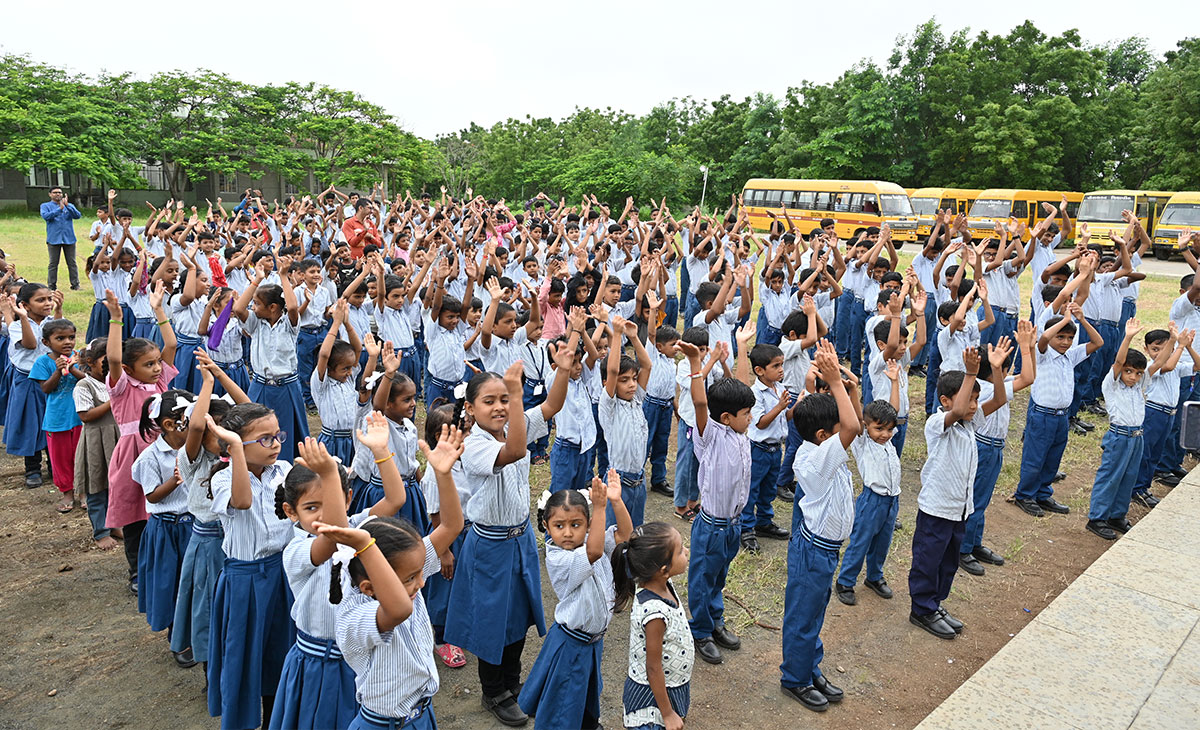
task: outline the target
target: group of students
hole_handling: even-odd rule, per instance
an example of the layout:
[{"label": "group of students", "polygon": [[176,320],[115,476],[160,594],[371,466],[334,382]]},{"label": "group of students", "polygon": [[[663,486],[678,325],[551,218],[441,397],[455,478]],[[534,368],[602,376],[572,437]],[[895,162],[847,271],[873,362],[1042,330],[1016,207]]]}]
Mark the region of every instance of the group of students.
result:
[{"label": "group of students", "polygon": [[[951,640],[964,628],[943,606],[958,568],[979,576],[1004,559],[982,544],[985,514],[1000,472],[1014,393],[1031,387],[1016,505],[1032,515],[1068,511],[1051,496],[1064,445],[1081,408],[1110,417],[1087,528],[1109,540],[1127,529],[1130,500],[1153,506],[1149,480],[1178,483],[1177,408],[1189,398],[1199,359],[1191,345],[1200,317],[1200,285],[1185,279],[1168,329],[1145,332],[1146,354],[1134,350],[1137,262],[1149,241],[1133,216],[1112,257],[1090,250],[1087,230],[1065,257],[1053,253],[1073,228],[1063,207],[1029,232],[1015,222],[997,223],[995,238],[973,242],[962,220],[943,212],[908,272],[900,273],[889,231],[868,229],[841,247],[830,221],[802,236],[785,210],[758,236],[735,200],[723,219],[693,212],[678,221],[662,203],[643,221],[630,198],[618,218],[593,196],[575,208],[540,194],[515,215],[501,199],[351,196],[334,191],[270,206],[249,190],[232,213],[167,204],[139,228],[113,198],[94,227],[87,269],[97,295],[83,348],[59,294],[4,267],[4,440],[8,453],[25,457],[27,486],[40,486],[43,450],[66,513],[84,499],[99,548],[125,547],[131,588],[153,631],[167,629],[170,650],[181,667],[206,662],[209,711],[227,727],[432,727],[438,660],[453,668],[476,656],[484,708],[508,726],[599,727],[603,638],[615,611],[630,611],[630,651],[622,700],[626,727],[681,727],[688,713],[693,659],[719,664],[742,643],[725,622],[722,591],[735,554],[760,551],[759,538],[789,540],[780,686],[805,707],[821,712],[845,694],[823,675],[821,630],[829,597],[854,606],[857,579],[885,600],[894,596],[883,573],[897,519],[911,374],[927,377],[926,446],[908,579],[912,624]],[[547,461],[552,477],[536,504],[547,575],[558,600],[548,633],[542,603],[541,562],[530,513],[530,466]],[[690,534],[644,517],[648,491],[669,495]],[[1016,278],[1029,266],[1035,278],[1033,317],[1022,320]],[[524,682],[520,664],[530,626],[547,637]],[[673,487],[665,469],[674,412],[679,419]],[[773,521],[776,497],[793,503],[791,526]],[[670,581],[686,571],[688,612]],[[309,436],[308,414],[320,418],[319,436]],[[851,454],[864,488],[855,498]]]}]

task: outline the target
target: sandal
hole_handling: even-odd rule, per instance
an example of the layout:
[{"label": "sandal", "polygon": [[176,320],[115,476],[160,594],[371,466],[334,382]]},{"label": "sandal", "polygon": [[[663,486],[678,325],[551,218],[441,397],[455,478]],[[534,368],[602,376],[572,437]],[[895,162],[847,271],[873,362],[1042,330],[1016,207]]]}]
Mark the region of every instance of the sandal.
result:
[{"label": "sandal", "polygon": [[466,663],[465,655],[461,648],[450,644],[443,644],[435,648],[435,653],[443,662],[447,666],[451,668],[462,668]]},{"label": "sandal", "polygon": [[694,508],[689,508],[682,512],[675,510],[674,513],[676,517],[688,523],[691,523],[699,513],[699,508],[693,507]]},{"label": "sandal", "polygon": [[74,505],[59,503],[56,506],[57,513],[64,514],[70,513],[74,509]]}]

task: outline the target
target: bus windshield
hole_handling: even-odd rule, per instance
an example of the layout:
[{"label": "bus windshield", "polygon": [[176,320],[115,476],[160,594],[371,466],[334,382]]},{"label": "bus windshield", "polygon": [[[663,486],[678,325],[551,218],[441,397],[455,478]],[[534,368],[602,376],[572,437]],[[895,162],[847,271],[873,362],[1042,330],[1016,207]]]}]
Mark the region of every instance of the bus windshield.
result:
[{"label": "bus windshield", "polygon": [[1187,204],[1177,203],[1166,206],[1163,214],[1159,220],[1159,224],[1190,226],[1200,226],[1200,204]]},{"label": "bus windshield", "polygon": [[1009,216],[1012,205],[1012,201],[1008,200],[994,199],[979,199],[970,207],[969,217],[977,217],[997,219],[1005,219]]},{"label": "bus windshield", "polygon": [[1123,220],[1121,214],[1123,210],[1134,210],[1134,200],[1132,196],[1116,195],[1090,195],[1085,197],[1078,211],[1078,217],[1080,221],[1091,222],[1119,222]]},{"label": "bus windshield", "polygon": [[911,205],[913,210],[916,215],[927,216],[936,216],[939,199],[935,198],[911,198]]},{"label": "bus windshield", "polygon": [[881,194],[880,197],[883,216],[905,216],[913,214],[913,210],[907,195],[893,194]]}]

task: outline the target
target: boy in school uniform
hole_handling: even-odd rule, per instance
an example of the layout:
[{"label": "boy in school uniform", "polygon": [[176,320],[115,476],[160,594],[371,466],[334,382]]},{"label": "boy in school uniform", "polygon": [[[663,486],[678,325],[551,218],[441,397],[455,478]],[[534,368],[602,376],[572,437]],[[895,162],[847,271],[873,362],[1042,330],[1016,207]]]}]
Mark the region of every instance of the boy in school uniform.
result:
[{"label": "boy in school uniform", "polygon": [[1141,329],[1139,319],[1131,318],[1126,323],[1124,335],[1114,359],[1110,373],[1106,375],[1101,385],[1110,423],[1102,442],[1102,454],[1093,485],[1086,529],[1105,540],[1115,540],[1118,532],[1125,533],[1132,527],[1126,518],[1144,447],[1143,433],[1147,384],[1144,378],[1148,363],[1144,353],[1129,348],[1133,339]]},{"label": "boy in school uniform", "polygon": [[[1184,453],[1179,444],[1179,435],[1181,423],[1181,412],[1184,402],[1191,400],[1194,386],[1200,379],[1192,375],[1193,358],[1186,351],[1180,358],[1180,377],[1178,394],[1173,415],[1160,460],[1156,466],[1155,479],[1172,488],[1188,473],[1181,466]],[[1188,329],[1200,332],[1200,280],[1192,273],[1180,279],[1180,295],[1171,306],[1169,319],[1181,331]]]},{"label": "boy in school uniform", "polygon": [[[918,497],[918,511],[914,529],[909,584],[911,603],[909,622],[942,639],[954,639],[963,629],[963,624],[947,612],[941,604],[949,595],[956,570],[967,517],[973,512],[973,486],[977,464],[974,427],[984,421],[979,401],[980,388],[977,382],[980,360],[979,350],[972,347],[963,352],[965,371],[942,371],[938,383],[939,410],[927,419],[925,429],[928,455],[921,472],[921,487]],[[1008,350],[993,350],[995,379],[999,379]],[[1007,400],[1002,382],[987,405],[992,412]]]},{"label": "boy in school uniform", "polygon": [[758,323],[758,336],[759,344],[778,345],[782,338],[782,325],[784,320],[791,311],[793,299],[792,292],[784,287],[786,277],[782,264],[786,257],[782,246],[780,251],[764,270],[762,274],[763,281],[760,285],[760,309]]},{"label": "boy in school uniform", "polygon": [[[674,499],[675,515],[689,524],[699,512],[698,464],[694,449],[695,429],[695,409],[690,394],[692,369],[686,356],[675,367],[676,402],[675,407],[679,420],[675,469]],[[704,365],[701,370],[706,390],[721,377],[733,377],[727,365],[728,352],[724,345],[712,350],[708,347],[709,337],[707,329],[703,327],[691,327],[684,331],[677,345],[681,353],[685,343],[696,348]]]},{"label": "boy in school uniform", "polygon": [[[1010,405],[1015,393],[1031,385],[1036,375],[1036,358],[1032,357],[1036,335],[1033,323],[1021,319],[1016,326],[1016,340],[1023,357],[1024,366],[1018,376],[1007,375],[1013,366],[1013,357],[1005,357],[1001,368],[994,368],[992,353],[980,358],[980,369],[977,381],[980,387],[980,400],[984,403],[982,423],[975,423],[977,466],[973,490],[974,509],[968,517],[959,553],[959,567],[972,575],[981,576],[986,574],[982,562],[997,566],[1005,564],[1004,558],[982,544],[986,510],[990,503],[1003,463],[1003,454],[1010,421]],[[1005,390],[1005,403],[992,410],[990,404],[996,390],[1001,387]],[[1000,345],[1007,346],[1006,338],[1002,338]]]},{"label": "boy in school uniform", "polygon": [[[966,296],[961,299],[951,315],[945,319],[945,325],[938,334],[938,353],[940,357],[940,370],[945,372],[963,369],[962,353],[969,347],[976,347],[981,343],[982,331],[994,324],[994,316],[988,298],[988,289],[986,284],[981,281],[975,284]],[[977,295],[981,304],[980,309],[985,315],[984,320],[978,320],[970,310],[974,304]],[[943,319],[943,309],[939,307],[939,319]]]},{"label": "boy in school uniform", "polygon": [[[1200,370],[1200,358],[1193,348],[1194,330],[1178,331],[1173,321],[1167,330],[1151,330],[1145,334],[1146,355],[1153,360],[1147,371],[1146,410],[1143,432],[1144,447],[1142,461],[1134,485],[1132,499],[1149,508],[1157,505],[1158,500],[1149,490],[1156,468],[1163,456],[1169,431],[1176,412],[1175,407],[1181,380],[1185,373],[1180,372],[1185,355],[1192,364],[1185,376],[1194,377],[1195,370]],[[1177,480],[1175,475],[1163,475]]]},{"label": "boy in school uniform", "polygon": [[[1079,304],[1067,304],[1067,315],[1060,317],[1052,317],[1037,342],[1037,373],[1032,385],[1024,432],[1020,477],[1013,501],[1030,516],[1041,517],[1048,511],[1060,514],[1068,514],[1070,509],[1054,500],[1051,484],[1057,472],[1067,440],[1069,424],[1069,412],[1074,394],[1074,367],[1104,345],[1103,338],[1083,316]],[[1072,345],[1077,329],[1073,320],[1079,321],[1089,342]]]},{"label": "boy in school uniform", "polygon": [[645,389],[645,400],[643,408],[648,425],[647,457],[651,463],[650,490],[674,498],[675,491],[667,482],[666,462],[672,421],[676,366],[675,358],[680,337],[678,331],[668,323],[659,327],[657,313],[658,298],[652,293],[647,296],[652,309],[648,322],[645,348],[650,359],[650,374]]},{"label": "boy in school uniform", "polygon": [[718,380],[706,392],[699,349],[685,341],[679,345],[690,363],[690,392],[695,411],[694,447],[698,463],[698,479],[702,508],[692,523],[688,577],[688,600],[691,617],[690,626],[697,654],[707,663],[719,664],[724,660],[719,647],[731,650],[740,649],[740,639],[724,625],[722,594],[729,566],[739,549],[740,516],[749,494],[751,467],[750,442],[746,435],[756,397],[750,387],[749,349],[757,327],[748,324],[737,333],[741,349],[736,368],[738,377]]},{"label": "boy in school uniform", "polygon": [[[809,350],[815,346],[819,338],[827,333],[826,325],[819,316],[814,298],[807,294],[802,298],[801,309],[791,312],[783,323],[784,338],[779,345],[784,357],[782,385],[789,393],[790,407],[794,407],[804,393],[806,379],[811,366]],[[776,485],[776,497],[789,503],[795,500],[795,479],[792,467],[796,453],[803,441],[795,427],[794,419],[789,416],[787,420],[787,436],[782,465]]]},{"label": "boy in school uniform", "polygon": [[586,314],[582,308],[576,307],[568,314],[568,330],[559,340],[564,342],[574,332],[578,332],[587,352],[577,352],[575,360],[570,371],[563,372],[552,362],[547,387],[553,384],[554,378],[564,377],[569,379],[564,405],[555,418],[556,437],[550,452],[551,492],[578,488],[587,482],[591,464],[586,457],[596,443],[596,422],[592,412],[589,389],[583,377],[585,356],[591,362],[596,361],[591,347],[586,347],[591,341],[585,330]]},{"label": "boy in school uniform", "polygon": [[[752,302],[752,291],[747,285],[748,271],[745,266],[727,270],[720,285],[713,282],[706,282],[697,289],[696,298],[701,307],[701,311],[695,315],[691,324],[695,326],[707,326],[710,335],[709,344],[711,349],[722,343],[733,346],[733,329],[741,318],[749,315]],[[748,295],[743,297],[740,303],[733,302],[733,291],[735,287]]]},{"label": "boy in school uniform", "polygon": [[[611,322],[613,334],[606,364],[604,387],[600,394],[598,420],[607,436],[609,465],[619,474],[623,499],[635,528],[644,522],[646,491],[644,482],[645,446],[648,440],[648,425],[643,408],[651,367],[650,357],[637,335],[637,324],[614,315]],[[620,344],[620,336],[628,337],[636,354],[636,360],[625,355]],[[609,506],[607,520],[615,526],[615,515]]]},{"label": "boy in school uniform", "polygon": [[908,330],[903,324],[903,296],[893,295],[888,305],[885,321],[881,319],[870,334],[875,350],[867,367],[867,375],[872,385],[872,391],[880,395],[891,391],[891,381],[887,369],[887,361],[897,360],[900,367],[900,378],[895,431],[891,441],[898,455],[902,454],[906,437],[909,408],[908,383],[908,368],[924,346],[926,339],[924,311],[927,304],[927,293],[920,292],[912,298],[912,322],[916,328],[912,343],[908,343]]},{"label": "boy in school uniform", "polygon": [[788,390],[779,383],[783,377],[784,357],[781,348],[770,344],[757,344],[750,352],[750,360],[756,379],[751,388],[755,397],[755,403],[751,410],[751,423],[748,433],[751,449],[751,469],[749,494],[741,516],[741,548],[754,555],[761,551],[756,537],[786,540],[790,533],[773,522],[774,512],[771,504],[776,495],[776,486],[781,464],[781,449],[787,438],[787,419],[790,414],[790,400]]},{"label": "boy in school uniform", "polygon": [[[1082,306],[1085,319],[1099,332],[1105,343],[1093,358],[1080,367],[1076,383],[1076,391],[1073,408],[1076,412],[1081,409],[1099,416],[1106,415],[1105,408],[1098,403],[1099,391],[1102,381],[1107,378],[1122,338],[1118,323],[1120,319],[1122,306],[1122,281],[1135,282],[1145,278],[1145,274],[1133,272],[1128,250],[1121,244],[1114,247],[1118,254],[1117,258],[1106,256],[1101,257],[1098,269],[1091,283],[1088,297]],[[1087,235],[1087,223],[1080,223],[1081,234]]]},{"label": "boy in school uniform", "polygon": [[843,699],[844,692],[826,679],[819,666],[825,655],[820,635],[842,544],[851,535],[854,521],[853,488],[846,450],[860,433],[860,421],[853,401],[858,397],[843,382],[836,353],[830,342],[820,341],[813,366],[830,389],[830,394],[810,394],[797,403],[793,416],[804,443],[794,463],[797,491],[801,495],[795,507],[794,525],[788,548],[788,567],[782,637],[781,690],[810,710],[821,712]]},{"label": "boy in school uniform", "polygon": [[292,264],[292,270],[298,273],[301,281],[295,289],[299,310],[297,344],[298,374],[300,378],[303,399],[310,414],[316,412],[316,406],[312,396],[310,383],[318,352],[327,330],[326,312],[333,304],[334,298],[321,283],[321,267],[318,261],[305,259]]}]

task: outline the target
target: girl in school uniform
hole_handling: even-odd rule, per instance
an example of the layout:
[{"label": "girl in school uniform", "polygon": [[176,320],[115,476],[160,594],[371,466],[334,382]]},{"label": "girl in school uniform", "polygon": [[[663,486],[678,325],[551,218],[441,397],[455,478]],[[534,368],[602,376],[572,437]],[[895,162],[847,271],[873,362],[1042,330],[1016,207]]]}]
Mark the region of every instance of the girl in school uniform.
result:
[{"label": "girl in school uniform", "polygon": [[[588,730],[599,726],[603,636],[611,620],[614,588],[610,557],[616,545],[627,541],[633,529],[632,519],[622,501],[621,480],[616,471],[609,470],[607,485],[593,478],[589,501],[582,490],[564,490],[554,494],[545,491],[538,526],[546,535],[546,571],[559,601],[555,609],[555,620],[520,693],[519,704],[524,712],[536,716],[535,727],[578,727]],[[605,506],[611,506],[617,522],[608,530],[600,516]]]},{"label": "girl in school uniform", "polygon": [[110,457],[119,439],[120,431],[112,413],[108,390],[104,382],[107,375],[106,338],[99,338],[92,341],[79,355],[80,366],[87,376],[75,384],[73,399],[76,412],[82,423],[80,439],[75,452],[74,487],[76,498],[84,497],[93,531],[93,538],[100,550],[108,550],[117,546],[106,523]]},{"label": "girl in school uniform", "polygon": [[393,516],[403,500],[403,483],[389,452],[386,419],[376,411],[368,420],[364,430],[358,432],[359,441],[380,460],[386,496],[365,512],[346,518],[346,505],[349,494],[349,475],[318,440],[310,438],[299,446],[300,457],[276,495],[277,512],[294,524],[293,537],[283,551],[284,570],[295,599],[291,612],[298,638],[286,656],[269,726],[273,730],[292,728],[307,730],[341,729],[349,727],[357,712],[353,671],[345,662],[334,638],[336,612],[330,596],[339,597],[343,590],[340,563],[335,574],[331,562],[337,546],[330,538],[318,535],[314,523],[323,518],[333,525],[358,527],[368,516]]},{"label": "girl in school uniform", "polygon": [[359,368],[358,364],[361,347],[357,334],[352,327],[346,326],[348,341],[339,339],[339,332],[347,321],[349,306],[345,299],[338,299],[333,308],[332,324],[322,340],[310,380],[310,391],[317,408],[322,426],[318,440],[344,465],[352,464],[355,454],[354,429],[359,420],[356,416],[360,404],[368,397],[364,392],[361,398],[356,385]]},{"label": "girl in school uniform", "polygon": [[[546,381],[549,376],[550,367],[545,342],[538,339],[526,343],[522,355],[524,371],[523,394],[523,405],[526,410],[544,402],[546,395]],[[547,463],[549,459],[548,453],[549,445],[548,436],[533,442],[531,464],[536,465]]]},{"label": "girl in school uniform", "polygon": [[157,281],[163,281],[166,293],[174,292],[179,273],[179,262],[172,257],[173,252],[171,248],[166,248],[165,257],[157,259],[147,267],[145,250],[139,254],[139,262],[134,272],[131,285],[133,292],[129,302],[134,318],[132,333],[134,337],[148,339],[161,349],[163,345],[161,332],[149,300],[149,295]]},{"label": "girl in school uniform", "polygon": [[[213,362],[244,392],[249,390],[250,378],[244,361],[242,323],[232,315],[232,308],[236,293],[231,289],[225,287],[214,290],[201,316],[197,329],[200,336],[206,339],[207,350]],[[219,396],[229,392],[219,380],[214,386],[214,395]]]},{"label": "girl in school uniform", "polygon": [[[187,493],[176,466],[176,457],[186,438],[186,409],[195,399],[188,391],[173,389],[146,399],[142,407],[138,430],[144,440],[159,435],[137,458],[131,468],[132,477],[145,494],[148,521],[143,533],[138,562],[139,589],[138,610],[145,615],[152,631],[172,628],[181,565],[192,531],[193,516],[187,511]],[[195,665],[194,659],[185,660],[177,653],[175,661],[187,666]]]},{"label": "girl in school uniform", "polygon": [[[13,304],[8,295],[8,286],[9,276],[6,271],[0,277],[0,403],[6,404],[0,410],[0,426],[5,426],[8,397],[11,377],[9,357],[9,326],[16,320],[12,310]],[[0,258],[0,265],[4,260]]]},{"label": "girl in school uniform", "polygon": [[[181,666],[192,666],[197,660],[207,665],[210,646],[209,636],[212,597],[225,559],[222,544],[224,534],[217,515],[213,512],[210,475],[216,467],[221,449],[219,440],[207,426],[207,415],[219,424],[232,406],[230,402],[245,403],[250,401],[243,391],[201,351],[196,354],[197,367],[201,370],[202,385],[187,420],[184,446],[178,451],[177,469],[187,496],[188,512],[192,515],[191,534],[182,560],[170,639],[172,652]],[[218,382],[224,383],[229,393],[228,400],[211,397]]]},{"label": "girl in school uniform", "polygon": [[440,570],[439,558],[462,530],[463,517],[451,471],[463,450],[463,437],[456,429],[445,427],[435,450],[422,443],[428,464],[437,474],[443,522],[424,539],[406,520],[383,517],[364,522],[358,529],[317,523],[320,534],[336,541],[348,561],[351,587],[346,596],[330,595],[330,600],[338,602],[335,636],[348,664],[354,671],[358,713],[349,727],[353,730],[402,727],[413,730],[434,730],[437,726],[430,700],[440,686],[433,654],[433,634],[421,589],[427,577]]},{"label": "girl in school uniform", "polygon": [[[131,591],[136,594],[138,589],[138,550],[147,518],[146,501],[141,488],[132,478],[131,467],[149,443],[138,431],[143,403],[149,398],[167,391],[177,372],[173,364],[175,353],[175,337],[163,307],[164,285],[159,281],[150,295],[150,302],[161,329],[165,345],[161,351],[150,340],[135,338],[125,341],[115,336],[105,338],[108,369],[107,383],[113,417],[117,422],[120,436],[111,456],[109,467],[109,497],[105,525],[111,529],[121,529],[129,570]],[[106,292],[106,305],[114,325],[123,325],[121,308],[115,293],[110,290]]]},{"label": "girl in school uniform", "polygon": [[[242,322],[244,331],[251,336],[250,355],[253,376],[248,393],[252,401],[267,406],[275,415],[281,430],[291,437],[280,452],[288,462],[295,457],[295,441],[301,441],[308,436],[308,423],[297,373],[298,362],[296,348],[297,325],[299,318],[297,301],[289,277],[282,277],[282,285],[264,284],[267,274],[267,259],[260,259],[254,278],[233,304],[232,315]],[[249,311],[248,306],[252,297],[255,301],[254,312]]]},{"label": "girl in school uniform", "polygon": [[105,290],[114,288],[118,285],[112,272],[113,262],[110,256],[111,252],[111,244],[105,244],[92,256],[85,260],[85,270],[92,285],[95,301],[89,317],[86,335],[88,341],[107,335],[109,326],[109,313],[104,303],[105,295]]},{"label": "girl in school uniform", "polygon": [[[386,415],[389,429],[389,444],[405,484],[405,500],[398,515],[406,519],[427,535],[431,527],[424,498],[417,477],[417,462],[418,434],[412,420],[415,416],[416,404],[415,384],[399,370],[401,360],[390,347],[385,347],[382,354],[384,373],[373,397],[374,408]],[[355,451],[353,466],[355,477],[355,494],[351,503],[351,512],[361,512],[382,498],[383,489],[379,467],[368,449],[358,445]]]},{"label": "girl in school uniform", "polygon": [[195,366],[195,353],[204,349],[204,343],[198,331],[200,320],[208,304],[209,277],[207,273],[196,265],[193,258],[196,254],[196,248],[183,257],[184,270],[180,278],[180,292],[170,298],[170,313],[178,344],[177,349],[176,366],[179,371],[173,386],[194,392],[200,389],[201,379],[199,371]]},{"label": "girl in school uniform", "polygon": [[[628,541],[617,546],[612,556],[612,572],[615,584],[614,610],[620,611],[631,603],[628,671],[622,695],[624,708],[623,723],[625,727],[641,729],[682,728],[689,709],[691,672],[694,665],[694,644],[686,615],[670,578],[687,570],[689,556],[678,530],[664,523],[652,522],[638,527]],[[653,688],[654,684],[665,686],[667,706],[663,707]],[[649,657],[657,657],[654,669],[650,667]]]},{"label": "girl in school uniform", "polygon": [[69,319],[55,319],[42,322],[43,343],[49,351],[39,356],[30,370],[29,379],[36,382],[46,397],[45,412],[41,426],[45,434],[53,482],[61,493],[57,511],[66,514],[74,508],[74,463],[82,425],[75,411],[73,393],[75,384],[85,376],[74,358],[76,327]]},{"label": "girl in school uniform", "polygon": [[[444,639],[478,656],[484,707],[506,724],[521,724],[527,719],[515,701],[520,683],[520,660],[529,626],[536,626],[540,635],[545,633],[536,540],[529,529],[529,443],[547,434],[547,422],[560,410],[566,397],[567,378],[557,378],[543,404],[525,411],[521,411],[523,364],[517,360],[502,377],[486,372],[474,376],[467,385],[463,409],[474,421],[461,461],[471,496],[467,518],[473,526],[464,541],[455,570]],[[581,334],[575,329],[565,347],[555,348],[552,355],[558,367],[570,369]]]},{"label": "girl in school uniform", "polygon": [[11,373],[3,439],[8,455],[25,457],[25,486],[33,489],[42,485],[41,457],[47,446],[46,435],[42,428],[46,404],[46,396],[37,383],[29,379],[30,370],[40,356],[50,352],[42,337],[42,324],[52,317],[61,318],[63,297],[62,292],[52,291],[43,284],[25,283],[9,303],[14,319],[7,327]]},{"label": "girl in school uniform", "polygon": [[272,410],[256,402],[232,406],[219,426],[210,414],[206,420],[208,428],[225,444],[224,456],[209,480],[213,496],[212,511],[217,514],[224,530],[223,549],[227,556],[212,599],[208,675],[208,708],[211,716],[220,716],[223,730],[255,729],[270,717],[284,659],[295,638],[295,629],[289,614],[293,598],[282,568],[282,551],[291,537],[291,523],[275,513],[276,492],[291,469],[291,463],[278,459],[287,435],[281,432],[279,422]]}]

